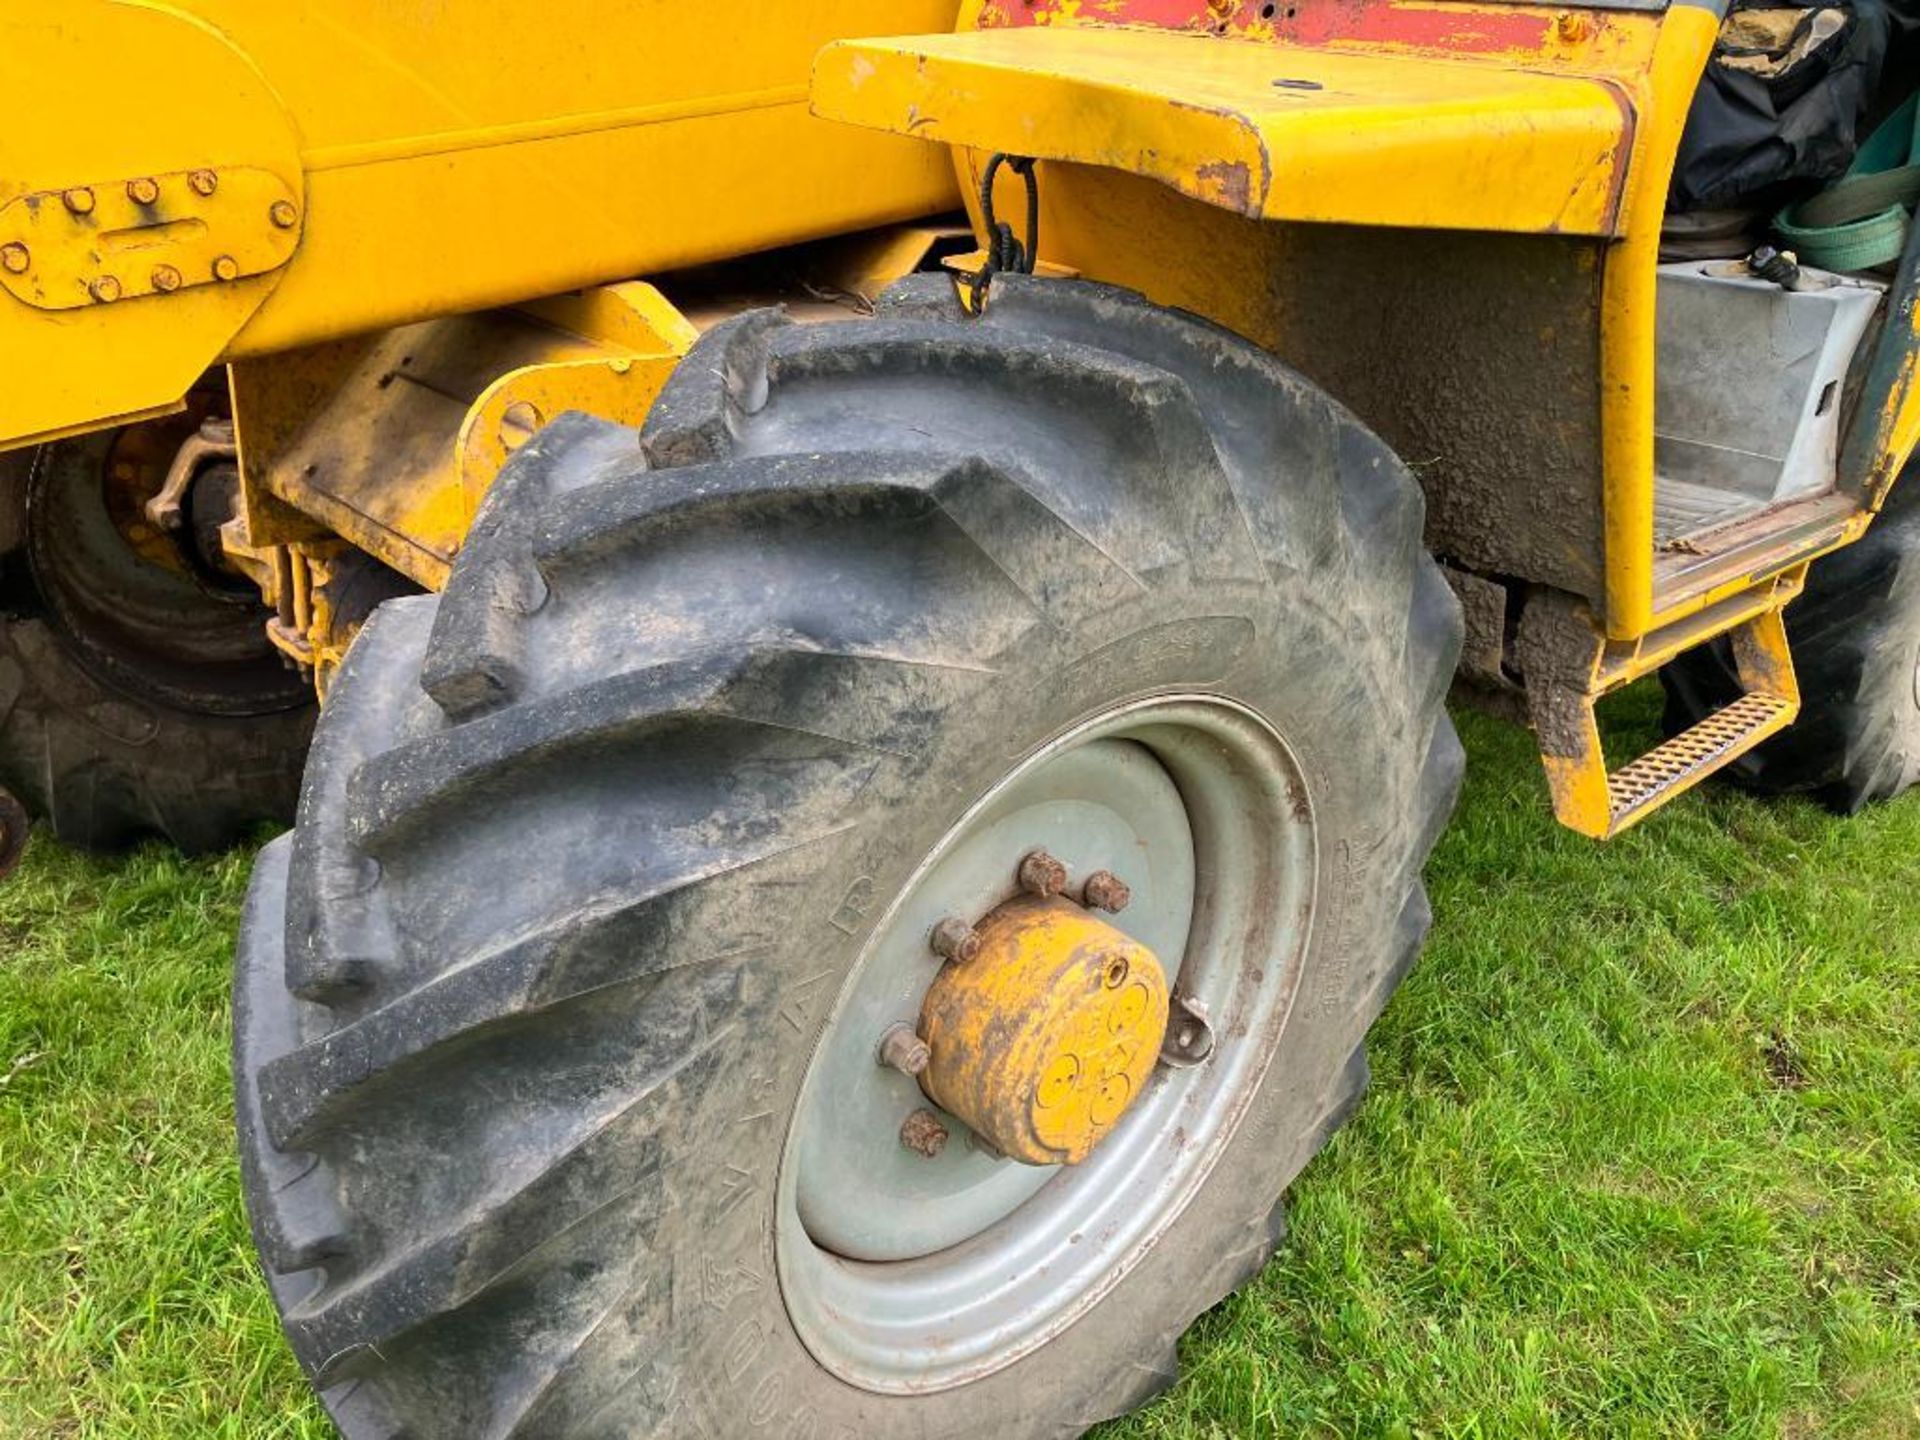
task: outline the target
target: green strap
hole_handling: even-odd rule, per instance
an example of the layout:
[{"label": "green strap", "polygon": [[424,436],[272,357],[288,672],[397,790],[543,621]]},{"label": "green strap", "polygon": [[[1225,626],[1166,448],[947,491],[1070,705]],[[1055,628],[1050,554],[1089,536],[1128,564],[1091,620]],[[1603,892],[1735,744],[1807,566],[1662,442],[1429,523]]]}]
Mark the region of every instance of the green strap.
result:
[{"label": "green strap", "polygon": [[1901,257],[1914,208],[1920,207],[1920,94],[1914,95],[1876,130],[1862,147],[1846,175],[1819,194],[1786,209],[1775,218],[1774,228],[1804,264],[1836,271],[1862,270],[1895,262]]}]

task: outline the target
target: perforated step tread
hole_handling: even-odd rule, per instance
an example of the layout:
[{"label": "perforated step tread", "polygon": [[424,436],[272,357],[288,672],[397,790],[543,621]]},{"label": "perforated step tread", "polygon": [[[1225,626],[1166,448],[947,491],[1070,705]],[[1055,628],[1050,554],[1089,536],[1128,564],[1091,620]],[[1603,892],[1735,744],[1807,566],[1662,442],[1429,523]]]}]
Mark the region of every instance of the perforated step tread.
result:
[{"label": "perforated step tread", "polygon": [[1627,818],[1660,802],[1665,796],[1714,771],[1788,723],[1796,708],[1790,700],[1774,694],[1748,693],[1610,775],[1607,782],[1614,828],[1618,829]]}]

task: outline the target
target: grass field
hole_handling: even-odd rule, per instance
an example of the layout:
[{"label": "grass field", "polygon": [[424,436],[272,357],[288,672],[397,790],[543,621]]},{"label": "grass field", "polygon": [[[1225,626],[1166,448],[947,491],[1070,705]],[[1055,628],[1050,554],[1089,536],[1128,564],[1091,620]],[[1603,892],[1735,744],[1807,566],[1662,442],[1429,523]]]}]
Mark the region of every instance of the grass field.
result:
[{"label": "grass field", "polygon": [[[1526,737],[1467,718],[1468,793],[1430,871],[1438,923],[1427,955],[1376,1030],[1372,1096],[1297,1188],[1290,1245],[1257,1283],[1203,1320],[1184,1346],[1185,1381],[1102,1440],[1231,1436],[1781,1435],[1920,1436],[1920,796],[1845,823],[1801,803],[1763,805],[1722,789],[1686,800],[1606,848],[1554,829]],[[326,1436],[330,1430],[303,1388],[251,1268],[228,1125],[226,968],[247,857],[189,864],[156,849],[120,863],[92,863],[38,841],[24,869],[0,890],[0,1436],[54,1437]],[[1654,703],[1629,696],[1623,722],[1644,739]]]}]

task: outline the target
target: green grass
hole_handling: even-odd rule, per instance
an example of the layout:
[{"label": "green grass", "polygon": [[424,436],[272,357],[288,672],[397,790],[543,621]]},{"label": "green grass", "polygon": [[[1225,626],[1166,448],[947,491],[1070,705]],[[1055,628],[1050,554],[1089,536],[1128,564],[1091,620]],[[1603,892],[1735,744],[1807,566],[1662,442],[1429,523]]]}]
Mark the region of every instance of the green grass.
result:
[{"label": "green grass", "polygon": [[[1803,803],[1761,804],[1721,788],[1685,800],[1605,848],[1554,829],[1526,736],[1467,717],[1468,793],[1430,871],[1438,922],[1427,954],[1376,1030],[1372,1095],[1295,1191],[1291,1244],[1255,1284],[1204,1319],[1185,1343],[1183,1384],[1102,1440],[1259,1436],[1920,1435],[1920,796],[1843,823]],[[228,1123],[226,969],[246,858],[191,864],[157,851],[108,865],[40,843],[0,896],[0,1436],[324,1436],[329,1432],[282,1347],[246,1241]],[[1621,721],[1644,740],[1653,702],[1630,696]]]}]

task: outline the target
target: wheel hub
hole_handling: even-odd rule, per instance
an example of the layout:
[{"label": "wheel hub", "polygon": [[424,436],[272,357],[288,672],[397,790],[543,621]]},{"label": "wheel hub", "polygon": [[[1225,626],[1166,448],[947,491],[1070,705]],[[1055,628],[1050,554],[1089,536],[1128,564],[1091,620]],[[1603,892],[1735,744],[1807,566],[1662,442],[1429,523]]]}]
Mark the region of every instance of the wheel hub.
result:
[{"label": "wheel hub", "polygon": [[972,960],[949,960],[930,987],[922,1008],[920,1034],[931,1054],[920,1078],[924,1093],[1002,1155],[1032,1165],[1079,1164],[1113,1128],[1149,1080],[1170,1016],[1165,970],[1150,949],[1062,896],[1017,898],[998,907],[977,928],[980,944]]},{"label": "wheel hub", "polygon": [[1315,834],[1307,782],[1279,737],[1256,715],[1214,697],[1164,696],[1122,705],[1048,741],[994,785],[937,841],[874,926],[824,1028],[795,1107],[781,1169],[775,1244],[783,1299],[811,1354],[844,1381],[881,1393],[922,1393],[957,1385],[1011,1363],[1069,1325],[1147,1254],[1197,1191],[1249,1102],[1288,1009],[1314,907]]}]

